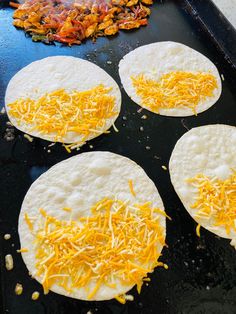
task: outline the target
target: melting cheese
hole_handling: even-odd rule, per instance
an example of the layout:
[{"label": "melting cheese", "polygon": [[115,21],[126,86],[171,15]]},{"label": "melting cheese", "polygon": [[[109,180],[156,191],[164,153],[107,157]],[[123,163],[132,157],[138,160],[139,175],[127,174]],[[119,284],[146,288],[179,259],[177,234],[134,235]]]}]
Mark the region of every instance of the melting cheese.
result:
[{"label": "melting cheese", "polygon": [[207,220],[211,219],[214,223],[214,226],[220,226],[225,228],[227,234],[229,234],[231,230],[236,231],[236,171],[233,171],[233,173],[230,177],[225,180],[222,180],[215,177],[209,177],[203,174],[198,174],[193,178],[188,180],[189,183],[194,186],[197,190],[197,194],[195,203],[190,207],[197,210],[196,217],[202,218]]},{"label": "melting cheese", "polygon": [[[140,293],[143,281],[147,279],[147,274],[152,272],[156,266],[164,266],[163,262],[158,262],[160,247],[165,245],[165,232],[159,221],[160,214],[165,214],[161,209],[151,207],[150,203],[130,205],[124,201],[105,198],[91,207],[91,216],[81,217],[76,221],[61,221],[47,214],[45,210],[40,209],[39,221],[30,222],[35,226],[32,231],[30,227],[29,217],[25,216],[26,222],[35,239],[36,247],[36,264],[37,276],[41,276],[44,293],[48,293],[49,289],[55,284],[59,285],[69,292],[76,288],[84,288],[88,296],[92,300],[103,284],[115,289],[117,281],[128,286],[137,284],[137,288]],[[125,299],[122,295],[115,298],[124,304]]]},{"label": "melting cheese", "polygon": [[135,87],[137,95],[141,98],[142,104],[154,112],[159,113],[160,109],[183,108],[191,108],[196,115],[196,108],[199,103],[207,98],[212,96],[217,84],[216,77],[209,73],[202,73],[200,72],[196,73],[180,71],[175,72],[170,72],[161,76],[159,82],[148,78],[141,74],[136,77],[131,77],[134,88]]},{"label": "melting cheese", "polygon": [[108,94],[113,88],[107,88],[102,85],[99,85],[90,90],[84,91],[77,91],[75,90],[69,93],[66,90],[62,89],[47,93],[38,99],[34,100],[29,98],[21,98],[8,105],[9,109],[9,114],[14,117],[19,125],[25,123],[31,126],[30,131],[37,131],[43,135],[51,134],[55,135],[55,141],[63,142],[68,132],[72,132],[83,138],[79,142],[70,146],[80,145],[86,141],[90,135],[99,134],[103,133],[106,122],[117,114],[115,110],[115,97]]}]

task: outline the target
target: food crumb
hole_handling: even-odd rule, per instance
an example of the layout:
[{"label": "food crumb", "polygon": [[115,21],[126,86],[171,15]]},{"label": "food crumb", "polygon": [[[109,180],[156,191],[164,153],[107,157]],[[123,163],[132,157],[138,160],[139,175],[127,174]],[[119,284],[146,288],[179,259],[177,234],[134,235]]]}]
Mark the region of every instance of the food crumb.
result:
[{"label": "food crumb", "polygon": [[9,240],[11,237],[11,235],[9,234],[5,234],[4,237],[5,240]]},{"label": "food crumb", "polygon": [[9,121],[7,121],[6,124],[8,126],[13,126],[13,124]]},{"label": "food crumb", "polygon": [[163,264],[163,267],[167,270],[169,268],[167,264]]},{"label": "food crumb", "polygon": [[33,142],[33,138],[27,134],[24,134],[24,136],[29,142]]},{"label": "food crumb", "polygon": [[36,291],[32,293],[32,298],[31,296],[32,300],[37,300],[38,299],[40,294],[38,293],[40,292]]},{"label": "food crumb", "polygon": [[150,150],[152,148],[150,146],[146,146],[146,150]]},{"label": "food crumb", "polygon": [[140,108],[136,111],[139,113],[141,113],[143,109],[144,108]]},{"label": "food crumb", "polygon": [[147,119],[147,115],[143,115],[141,118],[141,119],[146,120]]},{"label": "food crumb", "polygon": [[113,64],[112,63],[112,61],[108,60],[106,63],[109,65]]},{"label": "food crumb", "polygon": [[1,114],[4,114],[6,111],[4,106],[1,110]]},{"label": "food crumb", "polygon": [[223,82],[225,79],[223,74],[221,74],[221,78]]},{"label": "food crumb", "polygon": [[54,142],[50,144],[49,143],[48,147],[51,147],[55,145],[57,143]]},{"label": "food crumb", "polygon": [[87,313],[88,314],[93,314],[92,311],[89,310]]},{"label": "food crumb", "polygon": [[114,123],[112,124],[114,125],[112,125],[115,132],[119,132],[119,131],[116,127]]},{"label": "food crumb", "polygon": [[51,150],[49,149],[46,151],[49,153],[51,153]]},{"label": "food crumb", "polygon": [[6,141],[10,141],[14,140],[15,137],[14,132],[14,128],[6,128],[6,132],[5,133],[4,138]]},{"label": "food crumb", "polygon": [[93,149],[93,145],[89,145],[89,148],[92,149]]},{"label": "food crumb", "polygon": [[128,117],[124,116],[121,118],[125,121],[128,119],[126,118]]},{"label": "food crumb", "polygon": [[17,295],[21,295],[23,291],[23,286],[19,283],[17,283],[15,289],[15,294]]},{"label": "food crumb", "polygon": [[126,295],[125,293],[124,298],[125,296],[125,300],[129,301],[133,301],[134,300],[134,296],[132,295]]},{"label": "food crumb", "polygon": [[166,171],[167,169],[168,168],[164,165],[160,166],[162,167],[162,169]]},{"label": "food crumb", "polygon": [[144,131],[144,129],[141,125],[140,130],[140,131]]},{"label": "food crumb", "polygon": [[6,268],[8,271],[12,270],[14,266],[13,259],[12,255],[10,254],[9,254],[5,256],[5,264]]}]

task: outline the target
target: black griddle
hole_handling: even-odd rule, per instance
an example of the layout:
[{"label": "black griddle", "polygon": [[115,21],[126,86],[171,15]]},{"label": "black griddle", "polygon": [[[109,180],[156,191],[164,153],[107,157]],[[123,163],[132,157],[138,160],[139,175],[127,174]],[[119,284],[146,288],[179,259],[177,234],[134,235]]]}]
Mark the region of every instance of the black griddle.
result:
[{"label": "black griddle", "polygon": [[[100,37],[95,44],[89,41],[79,46],[67,47],[59,44],[47,46],[41,43],[34,43],[21,31],[12,26],[12,10],[4,0],[0,4],[0,100],[3,107],[5,90],[10,78],[23,67],[31,62],[48,56],[59,55],[70,55],[83,58],[96,63],[109,73],[120,85],[123,99],[122,110],[116,124],[119,134],[113,131],[108,135],[103,135],[83,146],[80,151],[68,154],[60,144],[50,147],[48,142],[35,138],[31,144],[21,132],[7,125],[7,114],[0,114],[0,233],[1,267],[0,312],[15,314],[84,314],[88,312],[100,314],[175,314],[179,313],[188,314],[236,314],[236,253],[227,240],[218,237],[202,228],[200,240],[195,234],[196,224],[183,207],[170,182],[169,173],[163,169],[162,165],[167,166],[173,148],[177,140],[190,128],[207,124],[222,123],[235,125],[236,117],[235,31],[209,0],[189,1],[158,1],[153,5],[149,25],[136,31],[124,32],[110,39]],[[17,230],[17,220],[23,198],[33,181],[51,166],[73,155],[92,150],[111,151],[131,158],[141,166],[155,183],[164,202],[167,213],[172,217],[172,221],[167,221],[167,239],[168,249],[164,249],[161,260],[169,265],[169,270],[157,268],[151,276],[151,282],[144,286],[140,295],[133,289],[134,301],[123,305],[114,300],[103,302],[83,302],[64,297],[51,292],[44,297],[41,285],[30,278],[20,255],[15,252],[19,247],[19,240]],[[118,74],[118,62],[127,53],[138,46],[165,40],[179,41],[201,52],[214,62],[224,77],[221,99],[210,109],[196,117],[179,118],[165,117],[153,114],[145,110],[138,112],[139,107],[131,101],[122,88]],[[15,267],[12,271],[6,271],[4,260],[5,254],[13,254]],[[22,283],[25,290],[21,296],[15,296],[14,289],[17,282]],[[41,293],[38,301],[31,301],[31,293],[36,290]],[[7,241],[2,239],[5,233],[10,233],[13,237]],[[207,23],[215,24],[215,32]],[[146,120],[140,119],[143,114],[148,115]],[[218,27],[222,32],[217,32]]]}]

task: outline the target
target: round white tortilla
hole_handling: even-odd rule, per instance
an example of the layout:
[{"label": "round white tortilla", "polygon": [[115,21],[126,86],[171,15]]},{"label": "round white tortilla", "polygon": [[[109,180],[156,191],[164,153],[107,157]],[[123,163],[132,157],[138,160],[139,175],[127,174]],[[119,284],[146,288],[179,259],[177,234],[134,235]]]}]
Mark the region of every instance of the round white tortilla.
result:
[{"label": "round white tortilla", "polygon": [[[5,101],[6,110],[10,120],[13,125],[22,131],[31,135],[50,141],[55,141],[55,134],[43,134],[36,130],[31,130],[32,126],[25,123],[19,125],[16,119],[10,115],[8,105],[20,98],[25,98],[38,99],[46,93],[52,92],[56,90],[64,88],[68,92],[73,90],[82,91],[88,90],[93,88],[100,84],[112,89],[109,93],[109,95],[115,96],[115,106],[114,110],[118,113],[112,118],[107,120],[101,133],[101,134],[111,127],[119,115],[121,104],[121,94],[117,83],[102,69],[96,65],[88,61],[82,59],[69,56],[52,56],[32,63],[20,70],[10,81],[6,90]],[[79,143],[83,137],[74,132],[68,132],[64,138],[59,142],[70,143]],[[89,135],[88,141],[89,140],[100,135],[99,133]]]},{"label": "round white tortilla", "polygon": [[[35,264],[35,249],[34,238],[25,222],[24,215],[26,212],[30,217],[39,216],[39,208],[43,208],[48,214],[62,220],[77,219],[82,216],[89,216],[91,206],[105,197],[112,198],[116,198],[124,201],[129,199],[131,204],[140,203],[144,203],[150,201],[154,207],[158,207],[164,211],[164,207],[161,198],[154,184],[146,174],[142,168],[128,158],[108,152],[89,152],[72,157],[55,165],[37,179],[32,185],[27,193],[23,202],[19,218],[19,232],[21,247],[30,249],[28,253],[22,253],[23,259],[28,269],[40,283],[43,278],[35,276],[36,271]],[[93,298],[93,300],[107,300],[131,290],[132,286],[124,286],[117,279],[117,288],[110,288],[105,285],[101,287]],[[87,300],[87,293],[83,288],[77,289],[70,293],[66,292],[63,288],[57,285],[53,285],[52,291],[68,296],[79,299]],[[136,196],[132,196],[129,189],[128,180],[133,180],[133,184]],[[160,224],[163,228],[165,238],[165,217],[160,214]],[[63,206],[72,208],[72,212],[66,212],[62,210]],[[158,254],[163,249],[160,244],[157,248]],[[90,288],[95,287],[95,282],[92,282]]]},{"label": "round white tortilla", "polygon": [[195,128],[192,129],[183,135],[178,141],[172,153],[169,164],[171,180],[176,192],[186,209],[196,222],[210,231],[221,237],[232,239],[236,239],[236,233],[231,228],[231,233],[227,234],[224,226],[214,226],[214,219],[207,220],[197,217],[196,218],[197,210],[191,208],[198,193],[198,189],[194,187],[185,180],[195,177],[198,173],[213,177],[215,176],[223,180],[227,179],[232,173],[232,169],[236,169],[236,156],[235,152],[236,142],[236,127],[220,124],[215,125],[208,125]]},{"label": "round white tortilla", "polygon": [[[200,53],[185,45],[179,43],[167,41],[168,42],[160,42],[142,46],[130,52],[123,57],[119,64],[119,74],[124,88],[126,92],[131,98],[135,102],[142,107],[150,111],[153,111],[151,109],[142,104],[142,100],[137,94],[132,82],[131,77],[143,74],[150,79],[158,81],[162,75],[172,71],[205,72],[209,72],[216,77],[218,87],[213,92],[214,96],[208,97],[197,105],[196,112],[200,113],[206,110],[216,103],[221,94],[222,88],[221,80],[217,69],[213,63],[206,57]],[[159,115],[170,116],[190,116],[195,114],[191,108],[171,108],[169,109],[160,109]]]}]

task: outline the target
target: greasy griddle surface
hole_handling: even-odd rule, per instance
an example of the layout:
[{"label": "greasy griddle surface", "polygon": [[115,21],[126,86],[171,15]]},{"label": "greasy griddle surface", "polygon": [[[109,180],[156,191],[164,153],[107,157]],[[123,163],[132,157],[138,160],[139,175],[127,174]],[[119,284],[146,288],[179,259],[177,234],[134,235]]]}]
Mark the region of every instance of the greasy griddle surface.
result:
[{"label": "greasy griddle surface", "polygon": [[[0,204],[1,218],[0,222],[1,242],[1,286],[2,312],[16,314],[62,314],[66,313],[77,314],[90,312],[99,314],[118,313],[146,314],[153,313],[167,314],[184,313],[236,313],[236,273],[235,252],[227,240],[220,239],[202,228],[200,240],[195,233],[196,223],[192,220],[177,197],[171,185],[168,172],[162,169],[162,165],[168,166],[169,157],[177,140],[190,128],[211,123],[224,123],[235,125],[236,107],[236,96],[233,90],[235,80],[230,73],[223,56],[219,54],[209,38],[202,32],[197,23],[174,1],[163,1],[153,6],[148,26],[137,31],[123,32],[111,39],[99,38],[95,44],[90,41],[80,46],[67,47],[59,45],[49,46],[39,43],[33,43],[30,38],[25,38],[23,31],[17,31],[11,24],[12,9],[4,8],[0,10],[0,99],[3,106],[5,89],[10,78],[23,67],[31,62],[48,56],[59,55],[72,55],[92,61],[102,67],[120,84],[117,66],[123,55],[139,46],[157,41],[170,40],[181,42],[203,53],[213,61],[225,78],[222,95],[217,104],[197,117],[181,118],[162,117],[144,110],[140,113],[136,112],[140,108],[130,100],[122,89],[123,104],[121,114],[116,123],[119,133],[112,131],[110,135],[103,135],[83,147],[78,153],[94,150],[108,150],[129,157],[142,166],[158,188],[164,202],[167,213],[172,217],[172,221],[167,223],[167,243],[169,248],[164,250],[162,260],[169,265],[169,271],[159,268],[151,275],[151,283],[143,287],[141,295],[137,295],[135,288],[131,291],[136,300],[123,305],[114,300],[107,302],[81,302],[51,293],[43,297],[41,286],[29,277],[20,255],[14,251],[20,247],[17,231],[17,220],[23,197],[34,180],[51,166],[75,154],[68,154],[59,144],[48,148],[50,143],[36,138],[30,143],[24,138],[22,133],[15,129],[11,141],[6,141],[7,128],[6,123],[7,119],[6,115],[0,115]],[[9,253],[13,254],[15,266],[11,272],[6,271],[4,265],[4,256]],[[16,282],[23,283],[24,291],[22,296],[15,296],[14,289]],[[41,295],[39,301],[31,301],[31,293],[35,290],[41,291]],[[13,238],[8,241],[2,240],[5,233],[10,233]],[[143,114],[148,115],[146,120],[140,119]]]}]

